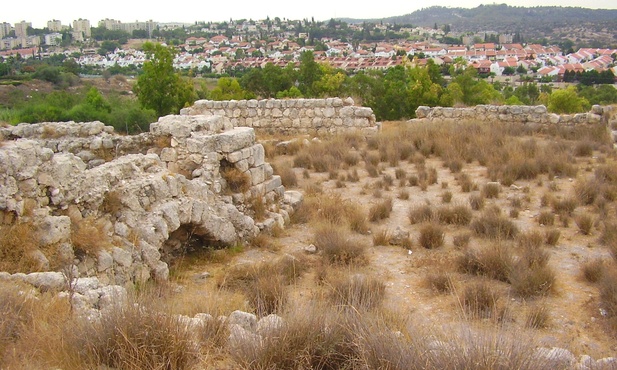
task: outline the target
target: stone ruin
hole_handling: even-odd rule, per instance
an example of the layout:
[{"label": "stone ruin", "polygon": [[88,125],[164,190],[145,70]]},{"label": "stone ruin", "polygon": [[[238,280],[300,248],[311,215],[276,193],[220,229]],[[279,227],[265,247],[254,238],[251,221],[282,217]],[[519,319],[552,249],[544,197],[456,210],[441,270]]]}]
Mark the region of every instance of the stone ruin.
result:
[{"label": "stone ruin", "polygon": [[[170,260],[177,254],[190,253],[191,249],[206,246],[214,248],[233,245],[254,236],[262,230],[284,225],[293,209],[302,200],[298,192],[285,192],[280,179],[266,161],[264,147],[255,141],[255,130],[248,127],[233,127],[229,119],[219,116],[164,116],[150,126],[150,132],[132,136],[116,135],[112,128],[100,122],[23,124],[0,129],[0,224],[6,232],[16,225],[26,226],[27,234],[20,237],[34,237],[36,248],[24,252],[31,271],[62,271],[67,266],[74,266],[71,275],[97,277],[102,284],[124,285],[144,282],[150,279],[168,280]],[[55,284],[61,278],[50,273],[51,281],[41,282],[37,274],[9,274],[3,273],[2,278],[23,280],[35,285]],[[257,200],[266,208],[263,219],[255,219],[254,204]]]},{"label": "stone ruin", "polygon": [[342,132],[352,129],[358,129],[368,133],[375,132],[379,128],[371,108],[355,106],[353,98],[343,99],[339,98],[317,99],[287,99],[283,100],[271,99],[264,100],[220,101],[199,100],[192,106],[181,110],[180,115],[217,115],[229,118],[234,127],[250,127],[275,133],[302,134],[321,134]]}]

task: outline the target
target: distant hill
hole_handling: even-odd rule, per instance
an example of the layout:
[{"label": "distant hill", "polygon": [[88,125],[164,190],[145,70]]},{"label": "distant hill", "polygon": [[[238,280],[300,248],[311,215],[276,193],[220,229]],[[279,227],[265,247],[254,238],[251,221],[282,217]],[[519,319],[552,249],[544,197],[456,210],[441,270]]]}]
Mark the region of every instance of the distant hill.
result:
[{"label": "distant hill", "polygon": [[439,26],[446,24],[450,25],[452,31],[465,32],[471,32],[492,30],[498,32],[517,32],[539,28],[555,28],[559,27],[595,24],[600,25],[604,28],[612,28],[613,32],[617,33],[617,10],[595,9],[590,9],[578,7],[515,7],[504,4],[494,4],[490,5],[482,5],[471,9],[434,6],[416,11],[410,14],[380,19],[342,19],[349,23],[360,23],[365,21],[376,22],[384,22],[400,24],[410,24],[417,26],[433,27],[436,22]]}]

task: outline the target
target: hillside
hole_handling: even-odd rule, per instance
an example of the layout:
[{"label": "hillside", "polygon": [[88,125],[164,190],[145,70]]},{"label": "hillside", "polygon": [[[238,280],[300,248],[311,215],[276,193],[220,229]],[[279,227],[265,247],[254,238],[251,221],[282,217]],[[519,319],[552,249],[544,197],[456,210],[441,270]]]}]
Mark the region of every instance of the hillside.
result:
[{"label": "hillside", "polygon": [[[423,26],[432,27],[435,23],[439,25],[450,24],[452,31],[461,32],[472,32],[490,30],[498,32],[513,32],[535,28],[551,29],[567,25],[572,26],[587,24],[592,24],[597,27],[611,29],[614,33],[617,29],[617,10],[595,9],[590,9],[578,7],[515,7],[504,4],[495,4],[493,5],[481,5],[473,9],[445,7],[436,6],[422,9],[406,15],[385,18],[377,21],[401,24],[411,24],[415,26]],[[348,19],[349,24],[375,20],[366,20]]]}]

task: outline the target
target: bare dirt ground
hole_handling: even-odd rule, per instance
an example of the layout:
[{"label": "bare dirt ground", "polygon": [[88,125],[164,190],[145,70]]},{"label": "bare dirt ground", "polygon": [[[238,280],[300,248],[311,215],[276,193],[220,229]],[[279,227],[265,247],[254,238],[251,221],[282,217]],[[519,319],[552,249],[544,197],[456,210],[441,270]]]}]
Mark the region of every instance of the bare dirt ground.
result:
[{"label": "bare dirt ground", "polygon": [[[387,287],[387,304],[403,314],[412,315],[421,321],[437,327],[447,324],[465,322],[459,294],[469,282],[485,278],[459,272],[455,260],[462,254],[461,249],[453,245],[453,236],[471,232],[468,226],[445,225],[445,246],[430,250],[418,245],[419,225],[411,224],[408,215],[411,208],[428,203],[436,207],[443,204],[442,195],[446,190],[452,193],[450,204],[469,204],[470,193],[462,192],[456,176],[445,166],[442,159],[432,156],[426,159],[426,167],[436,168],[439,180],[424,191],[417,186],[399,186],[397,181],[388,189],[382,188],[378,199],[374,193],[375,183],[386,173],[395,178],[395,169],[382,162],[382,174],[376,178],[369,177],[362,162],[355,166],[360,178],[358,182],[345,181],[342,187],[326,173],[310,171],[309,178],[305,178],[303,168],[294,168],[299,184],[287,190],[303,190],[310,184],[321,184],[324,193],[339,194],[342,198],[362,205],[365,209],[389,196],[393,201],[392,212],[386,220],[370,223],[371,234],[358,236],[368,245],[368,264],[359,268],[362,272],[382,278]],[[550,254],[549,264],[556,273],[556,285],[552,293],[544,297],[520,298],[510,293],[507,283],[491,280],[490,284],[504,292],[508,318],[502,324],[507,329],[535,337],[542,346],[567,348],[577,357],[585,354],[599,359],[617,354],[617,341],[607,332],[600,309],[598,288],[582,278],[581,267],[584,262],[599,257],[610,260],[609,250],[598,243],[601,221],[591,206],[577,206],[575,213],[590,213],[596,221],[590,235],[582,235],[573,219],[566,227],[557,216],[553,227],[538,224],[538,213],[551,207],[542,204],[542,197],[548,195],[561,199],[572,195],[575,178],[556,177],[549,180],[547,175],[541,175],[533,180],[518,180],[511,186],[502,186],[498,199],[486,199],[485,208],[495,203],[506,216],[512,208],[512,199],[523,199],[518,216],[512,219],[522,233],[536,230],[543,233],[548,228],[558,229],[561,235],[556,245],[546,247]],[[210,262],[194,260],[173,270],[183,284],[196,284],[205,289],[216,289],[216,282],[231,265],[271,260],[285,254],[304,255],[316,262],[318,255],[307,255],[304,249],[313,243],[313,230],[311,224],[295,224],[287,227],[281,234],[272,240],[273,248],[248,247],[224,261]],[[372,235],[382,230],[394,231],[398,228],[409,232],[412,244],[409,250],[399,246],[373,245]],[[599,163],[617,165],[614,154],[596,152],[590,157],[577,157],[578,177],[590,175]],[[546,307],[550,315],[549,327],[538,329],[525,328],[525,315],[531,308],[540,305]],[[296,299],[310,299],[317,289],[315,269],[309,270],[293,288]],[[446,272],[450,277],[455,288],[449,293],[439,294],[426,284],[426,275],[435,272]],[[468,174],[479,187],[490,181],[486,168],[475,162],[464,165],[462,172]],[[472,234],[469,247],[480,246],[495,242]],[[401,161],[396,168],[403,169],[410,175],[417,171],[412,161]],[[274,165],[293,162],[292,156],[281,155],[268,159]],[[212,276],[205,282],[196,283],[190,277],[206,271]],[[398,196],[402,188],[408,190],[410,198],[401,200]],[[473,320],[478,325],[495,325],[488,320]],[[340,174],[352,170],[341,167]],[[482,211],[473,211],[474,218]],[[616,211],[611,207],[609,215]]]}]

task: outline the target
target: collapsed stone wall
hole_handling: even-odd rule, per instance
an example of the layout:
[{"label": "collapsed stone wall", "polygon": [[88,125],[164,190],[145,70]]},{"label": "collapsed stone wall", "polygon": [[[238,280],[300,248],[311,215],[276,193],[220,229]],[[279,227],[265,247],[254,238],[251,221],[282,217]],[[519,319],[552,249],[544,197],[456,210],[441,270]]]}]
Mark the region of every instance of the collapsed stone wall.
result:
[{"label": "collapsed stone wall", "polygon": [[[218,116],[166,116],[151,124],[150,132],[132,136],[115,135],[112,129],[99,122],[83,123],[45,123],[4,128],[0,130],[0,226],[8,228],[18,224],[27,224],[37,239],[38,250],[28,252],[36,261],[35,271],[56,270],[64,264],[75,264],[80,276],[96,276],[105,283],[120,284],[143,282],[151,278],[164,280],[168,277],[170,256],[183,250],[196,239],[201,244],[212,246],[230,245],[253,236],[262,229],[284,224],[293,208],[284,201],[286,195],[279,176],[275,176],[271,166],[265,162],[263,145],[256,143],[253,128],[233,127],[229,119]],[[244,176],[246,187],[232,192],[222,168],[232,168]],[[249,200],[255,197],[266,200],[266,217],[258,223],[254,220]],[[173,240],[179,229],[184,232],[184,238]],[[286,194],[297,205],[298,194]],[[91,236],[80,235],[80,230],[90,230]]]},{"label": "collapsed stone wall", "polygon": [[181,110],[180,115],[215,115],[227,117],[235,127],[249,127],[274,133],[303,134],[312,133],[310,134],[334,133],[354,129],[369,131],[377,129],[376,119],[371,108],[354,106],[353,98],[330,98],[326,99],[288,99],[284,100],[270,99],[266,100],[220,101],[199,100],[192,106]]},{"label": "collapsed stone wall", "polygon": [[542,105],[534,106],[482,105],[478,105],[473,107],[457,108],[445,107],[433,107],[421,106],[416,109],[416,119],[411,121],[440,121],[459,122],[462,120],[472,120],[483,122],[508,122],[531,123],[544,125],[553,124],[569,125],[607,123],[616,113],[612,107],[608,106],[605,107],[597,105],[592,106],[591,112],[568,115],[561,115],[548,112],[547,108]]}]

